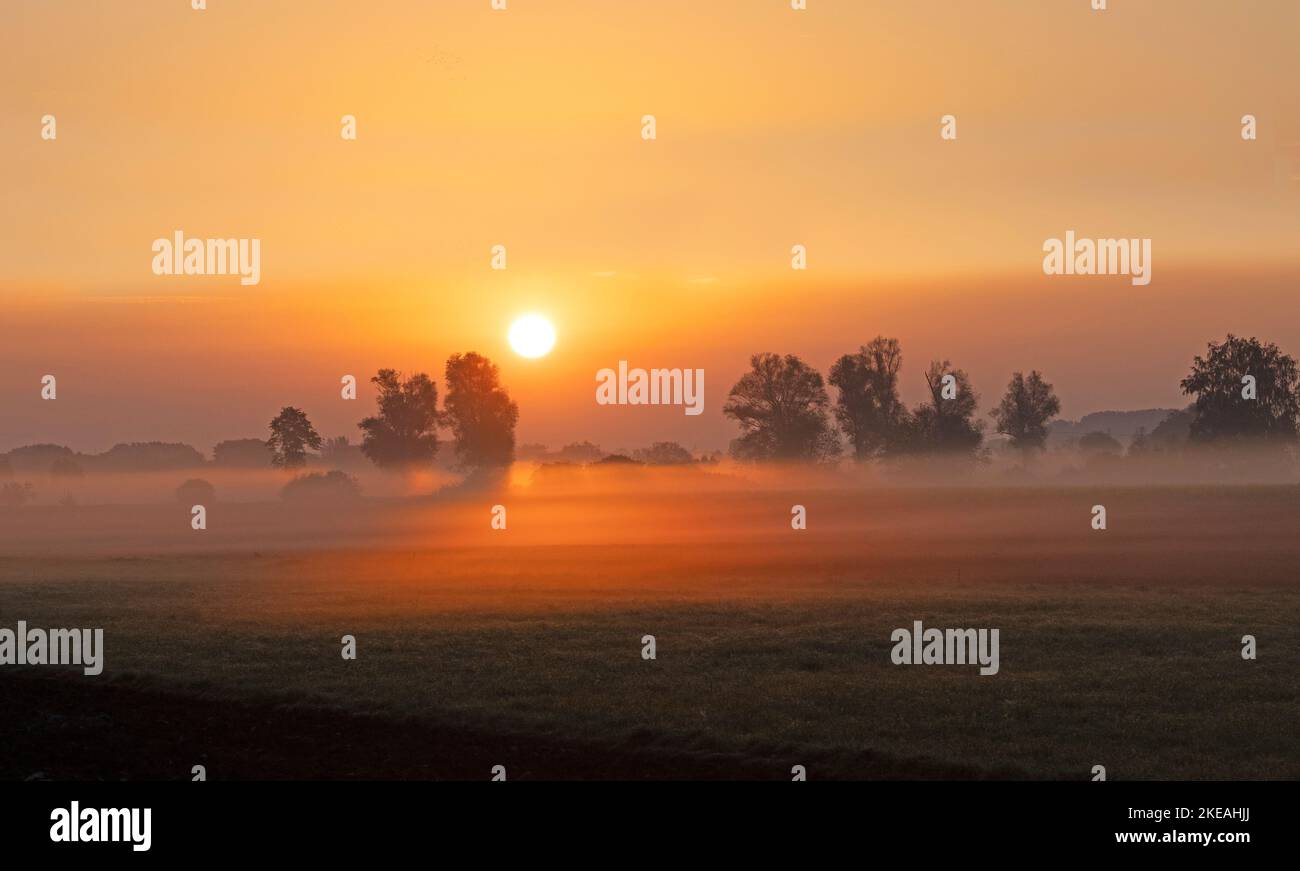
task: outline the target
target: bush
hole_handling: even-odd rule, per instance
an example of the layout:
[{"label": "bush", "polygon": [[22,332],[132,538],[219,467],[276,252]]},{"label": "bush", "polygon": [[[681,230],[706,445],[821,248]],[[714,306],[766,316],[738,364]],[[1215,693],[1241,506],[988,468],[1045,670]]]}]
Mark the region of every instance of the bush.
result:
[{"label": "bush", "polygon": [[331,502],[355,500],[360,497],[360,488],[356,478],[337,469],[326,473],[312,473],[294,478],[282,488],[281,494],[284,501],[301,502]]},{"label": "bush", "polygon": [[349,466],[358,467],[364,467],[367,462],[366,458],[359,445],[350,444],[346,436],[324,439],[319,454],[319,459],[323,464],[339,469]]},{"label": "bush", "polygon": [[1122,445],[1108,433],[1095,431],[1082,436],[1078,442],[1078,449],[1085,454],[1092,455],[1119,455],[1122,451]]},{"label": "bush", "polygon": [[633,458],[638,461],[651,465],[686,465],[694,462],[694,458],[688,450],[676,442],[656,442],[651,447],[634,451]]},{"label": "bush", "polygon": [[201,479],[193,478],[185,481],[177,487],[175,493],[177,501],[186,505],[206,505],[215,501],[216,495],[215,487],[208,481]]},{"label": "bush", "polygon": [[592,465],[602,466],[611,465],[629,465],[640,466],[644,464],[623,454],[612,454],[602,458]]}]

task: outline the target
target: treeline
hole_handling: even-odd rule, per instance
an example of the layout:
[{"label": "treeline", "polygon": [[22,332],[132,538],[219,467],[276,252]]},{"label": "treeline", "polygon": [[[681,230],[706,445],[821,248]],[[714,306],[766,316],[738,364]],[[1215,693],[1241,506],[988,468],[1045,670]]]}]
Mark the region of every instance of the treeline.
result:
[{"label": "treeline", "polygon": [[[833,363],[826,379],[796,355],[755,354],[750,368],[730,390],[722,412],[739,424],[742,434],[731,443],[730,452],[735,459],[750,461],[790,460],[824,462],[847,456],[860,461],[922,455],[983,456],[988,421],[979,418],[979,397],[966,372],[946,360],[932,361],[922,374],[926,399],[909,410],[898,396],[902,354],[898,340],[881,336]],[[1210,341],[1206,355],[1195,357],[1179,389],[1192,400],[1185,411],[1175,411],[1152,431],[1136,432],[1129,452],[1168,450],[1179,444],[1293,445],[1300,434],[1300,381],[1295,360],[1275,345],[1229,335],[1222,343]],[[1013,373],[997,405],[989,411],[993,432],[1006,437],[1009,446],[1027,455],[1046,447],[1051,422],[1061,408],[1053,387],[1036,371]],[[1079,440],[1081,450],[1107,450],[1120,444],[1106,433],[1088,433]],[[827,390],[828,384],[837,391],[833,403]]]},{"label": "treeline", "polygon": [[346,435],[324,440],[304,411],[288,405],[270,422],[268,439],[247,438],[217,442],[211,461],[189,444],[156,442],[120,444],[101,454],[76,453],[63,445],[43,444],[20,447],[0,456],[0,479],[28,473],[73,478],[89,473],[188,470],[208,468],[300,468],[316,463],[335,468],[370,462],[382,468],[430,465],[440,450],[439,430],[449,430],[457,469],[477,469],[508,466],[513,461],[518,407],[500,384],[497,365],[474,352],[450,356],[445,367],[446,396],[439,408],[437,385],[425,372],[404,376],[394,369],[382,369],[370,380],[377,387],[376,412],[357,423],[363,435],[359,444],[352,444]]},{"label": "treeline", "polygon": [[[728,395],[723,410],[742,430],[728,450],[735,459],[747,461],[794,460],[823,462],[845,457],[862,461],[936,455],[986,457],[988,431],[1005,437],[1008,447],[1029,454],[1045,447],[1061,402],[1040,371],[1014,372],[986,421],[979,413],[980,397],[965,371],[946,360],[933,360],[921,374],[925,399],[908,409],[899,396],[902,351],[898,340],[881,336],[832,363],[827,378],[795,355],[758,354]],[[215,444],[211,462],[189,444],[156,442],[120,444],[101,454],[83,454],[55,444],[28,445],[0,455],[0,480],[34,474],[73,478],[89,473],[165,471],[210,468],[301,468],[316,464],[333,469],[355,469],[369,462],[381,468],[427,467],[439,460],[441,431],[449,434],[453,455],[444,466],[468,471],[503,468],[515,460],[518,407],[500,383],[497,365],[472,352],[450,356],[444,370],[445,395],[440,407],[438,385],[425,373],[404,374],[383,368],[371,380],[377,391],[375,412],[357,423],[362,435],[359,445],[342,436],[324,440],[301,408],[286,405],[269,424],[269,437],[229,440]],[[1272,344],[1230,335],[1222,342],[1211,341],[1178,385],[1191,402],[1152,428],[1134,432],[1128,454],[1169,452],[1192,444],[1294,445],[1300,437],[1300,380],[1296,360]],[[659,442],[628,455],[609,454],[587,441],[551,453],[543,445],[523,445],[519,457],[550,464],[616,462],[670,465],[716,461],[716,455],[697,457],[676,442]],[[1074,443],[1085,453],[1116,454],[1124,447],[1106,432],[1087,432]]]},{"label": "treeline", "polygon": [[550,451],[546,445],[534,443],[519,446],[516,459],[535,462],[547,466],[569,466],[630,463],[654,466],[682,466],[696,464],[716,464],[721,458],[721,452],[706,452],[698,456],[676,441],[658,441],[647,447],[634,449],[630,452],[610,452],[589,441],[567,444],[557,451]]},{"label": "treeline", "polygon": [[[249,469],[272,469],[272,456],[267,440],[254,438],[219,441],[214,447],[211,460],[190,444],[155,441],[117,444],[103,453],[80,453],[62,445],[50,444],[27,445],[0,454],[0,477],[21,474],[34,474],[73,478],[88,474],[193,470],[208,468]],[[364,459],[358,445],[350,445],[346,436],[324,440],[319,456],[308,459],[332,466]]]},{"label": "treeline", "polygon": [[[432,465],[440,449],[439,430],[449,430],[458,468],[465,470],[503,469],[514,461],[518,407],[500,383],[498,367],[479,353],[452,354],[444,369],[445,398],[439,409],[437,383],[424,372],[406,376],[394,369],[381,369],[371,381],[377,389],[376,412],[357,423],[362,433],[358,453],[380,468],[394,469]],[[299,468],[307,464],[310,449],[328,456],[346,457],[352,449],[345,436],[325,443],[302,410],[288,405],[270,423],[270,436],[267,442],[271,465],[281,468]]]}]

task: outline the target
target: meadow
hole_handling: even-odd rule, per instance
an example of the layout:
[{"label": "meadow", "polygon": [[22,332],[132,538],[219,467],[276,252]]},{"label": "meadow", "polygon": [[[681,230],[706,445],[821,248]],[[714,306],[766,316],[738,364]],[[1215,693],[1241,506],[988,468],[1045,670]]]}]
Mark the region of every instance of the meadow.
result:
[{"label": "meadow", "polygon": [[[687,476],[679,480],[610,480],[571,486],[511,486],[506,492],[299,509],[266,501],[217,505],[204,532],[189,530],[183,505],[36,506],[4,513],[0,527],[0,624],[104,627],[107,663],[101,677],[29,667],[0,675],[0,697],[9,697],[2,776],[56,778],[189,777],[187,759],[201,757],[213,777],[488,777],[487,762],[504,764],[512,777],[789,777],[793,765],[806,765],[809,778],[1090,778],[1093,765],[1104,765],[1109,779],[1256,779],[1300,777],[1300,583],[1300,490],[1295,487],[830,487],[813,480],[721,485]],[[938,627],[996,627],[1001,633],[1001,668],[993,677],[964,666],[895,666],[889,634],[916,621]],[[508,529],[491,530],[489,508],[508,505]],[[793,504],[807,506],[808,530],[790,529]],[[1091,506],[1108,506],[1108,529],[1091,529]],[[357,660],[339,656],[344,634],[356,636]],[[1256,636],[1258,659],[1243,660],[1241,639]],[[656,636],[656,659],[641,658],[644,635]],[[96,743],[137,749],[97,756]]]}]

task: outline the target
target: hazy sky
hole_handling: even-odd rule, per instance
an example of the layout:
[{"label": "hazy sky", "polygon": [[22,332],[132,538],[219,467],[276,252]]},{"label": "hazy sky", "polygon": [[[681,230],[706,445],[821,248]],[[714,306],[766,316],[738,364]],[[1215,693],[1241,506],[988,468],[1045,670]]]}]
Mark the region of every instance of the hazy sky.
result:
[{"label": "hazy sky", "polygon": [[[969,371],[988,408],[1014,369],[1040,368],[1059,390],[1064,414],[1182,404],[1176,382],[1204,343],[1229,331],[1261,335],[1300,355],[1300,2],[1110,0],[1107,12],[1091,12],[1088,0],[814,0],[800,13],[785,0],[514,0],[500,13],[486,0],[210,0],[202,13],[183,0],[7,0],[0,8],[0,121],[5,195],[0,215],[0,450],[40,440],[96,451],[122,440],[186,440],[205,450],[217,439],[260,434],[282,404],[302,406],[326,435],[356,435],[355,422],[373,408],[368,388],[355,403],[338,398],[340,374],[366,379],[381,365],[441,374],[448,353],[477,349],[495,359],[521,408],[520,441],[595,440],[612,449],[668,437],[696,447],[723,447],[735,430],[719,413],[726,391],[755,351],[796,352],[821,368],[881,332],[903,340],[905,399],[915,401],[926,362],[943,356]],[[704,367],[707,413],[695,418],[673,408],[596,406],[594,373],[623,359],[635,366]],[[1153,282],[1043,276],[1042,243],[1072,228],[1082,236],[1151,238]],[[191,236],[261,239],[261,284],[245,288],[235,277],[154,277],[150,243],[179,229]],[[509,351],[504,334],[515,315],[536,310],[553,318],[560,342],[549,357],[526,361]],[[59,399],[40,401],[40,376],[58,376]],[[808,271],[790,270],[790,247],[808,246]],[[1241,140],[1240,117],[1258,116],[1259,140]],[[957,116],[957,141],[939,139],[941,115]],[[508,246],[508,269],[488,268],[494,244]],[[657,116],[658,140],[641,140],[642,115]],[[357,141],[339,137],[343,114],[357,116]],[[57,140],[41,140],[44,114],[57,117]]]}]

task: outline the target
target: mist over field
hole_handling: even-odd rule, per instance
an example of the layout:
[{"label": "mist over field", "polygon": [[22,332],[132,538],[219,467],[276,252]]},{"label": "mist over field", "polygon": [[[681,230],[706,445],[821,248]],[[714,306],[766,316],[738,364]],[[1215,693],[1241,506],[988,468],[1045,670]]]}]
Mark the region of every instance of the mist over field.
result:
[{"label": "mist over field", "polygon": [[[516,470],[508,481],[425,496],[300,505],[271,500],[213,503],[206,531],[190,530],[188,505],[164,502],[7,508],[0,523],[0,614],[42,626],[103,626],[107,640],[104,676],[19,673],[0,686],[0,698],[60,713],[62,728],[39,746],[17,735],[4,776],[176,778],[181,760],[200,759],[215,777],[411,777],[480,779],[498,761],[516,777],[783,777],[798,762],[819,778],[1036,777],[1086,779],[1093,763],[1105,762],[1113,779],[1296,778],[1294,700],[1300,692],[1299,487],[1287,486],[891,486],[814,469],[676,468]],[[890,663],[890,632],[916,620],[939,626],[995,626],[1002,631],[1002,671],[989,679],[968,668],[903,669]],[[143,709],[162,711],[173,725],[164,736],[131,724]],[[1242,663],[1239,640],[1247,632],[1264,639],[1259,662]],[[377,753],[346,737],[376,732],[390,753]],[[1111,512],[1106,531],[1090,527],[1090,508],[1100,502]],[[357,638],[358,659],[339,663],[339,638]],[[658,658],[646,663],[639,653],[644,635],[657,638]],[[489,526],[494,504],[508,507],[506,530]],[[806,507],[807,530],[792,529],[791,507]],[[275,730],[228,734],[270,719]]]},{"label": "mist over field", "polygon": [[[358,494],[285,497],[284,486],[302,474],[276,470],[202,468],[172,471],[93,473],[71,478],[19,474],[13,480],[32,487],[29,504],[0,506],[0,544],[15,551],[89,552],[142,553],[253,547],[315,549],[411,542],[442,546],[452,540],[506,546],[518,544],[554,545],[625,540],[668,541],[712,536],[745,537],[774,524],[789,526],[791,504],[866,505],[898,499],[910,504],[929,504],[941,515],[948,515],[951,491],[974,491],[963,499],[985,498],[1011,512],[1010,530],[1034,518],[1015,519],[1015,506],[1036,499],[1017,490],[1068,492],[1085,510],[1099,500],[1097,487],[1166,490],[1268,486],[1300,485],[1300,466],[1293,452],[1275,449],[1209,449],[1145,457],[1085,456],[1069,451],[1048,452],[1027,463],[1009,455],[982,463],[930,458],[876,465],[750,464],[731,462],[667,466],[520,462],[488,476],[437,469],[399,474],[361,467],[349,473],[359,486]],[[211,484],[216,497],[202,500],[212,521],[205,530],[190,529],[190,510],[196,499],[177,495],[181,483],[198,478]],[[827,511],[815,513],[805,537],[817,537],[840,528],[848,517]],[[490,509],[499,503],[508,509],[508,535],[489,528]],[[756,524],[755,505],[771,518]]]}]

